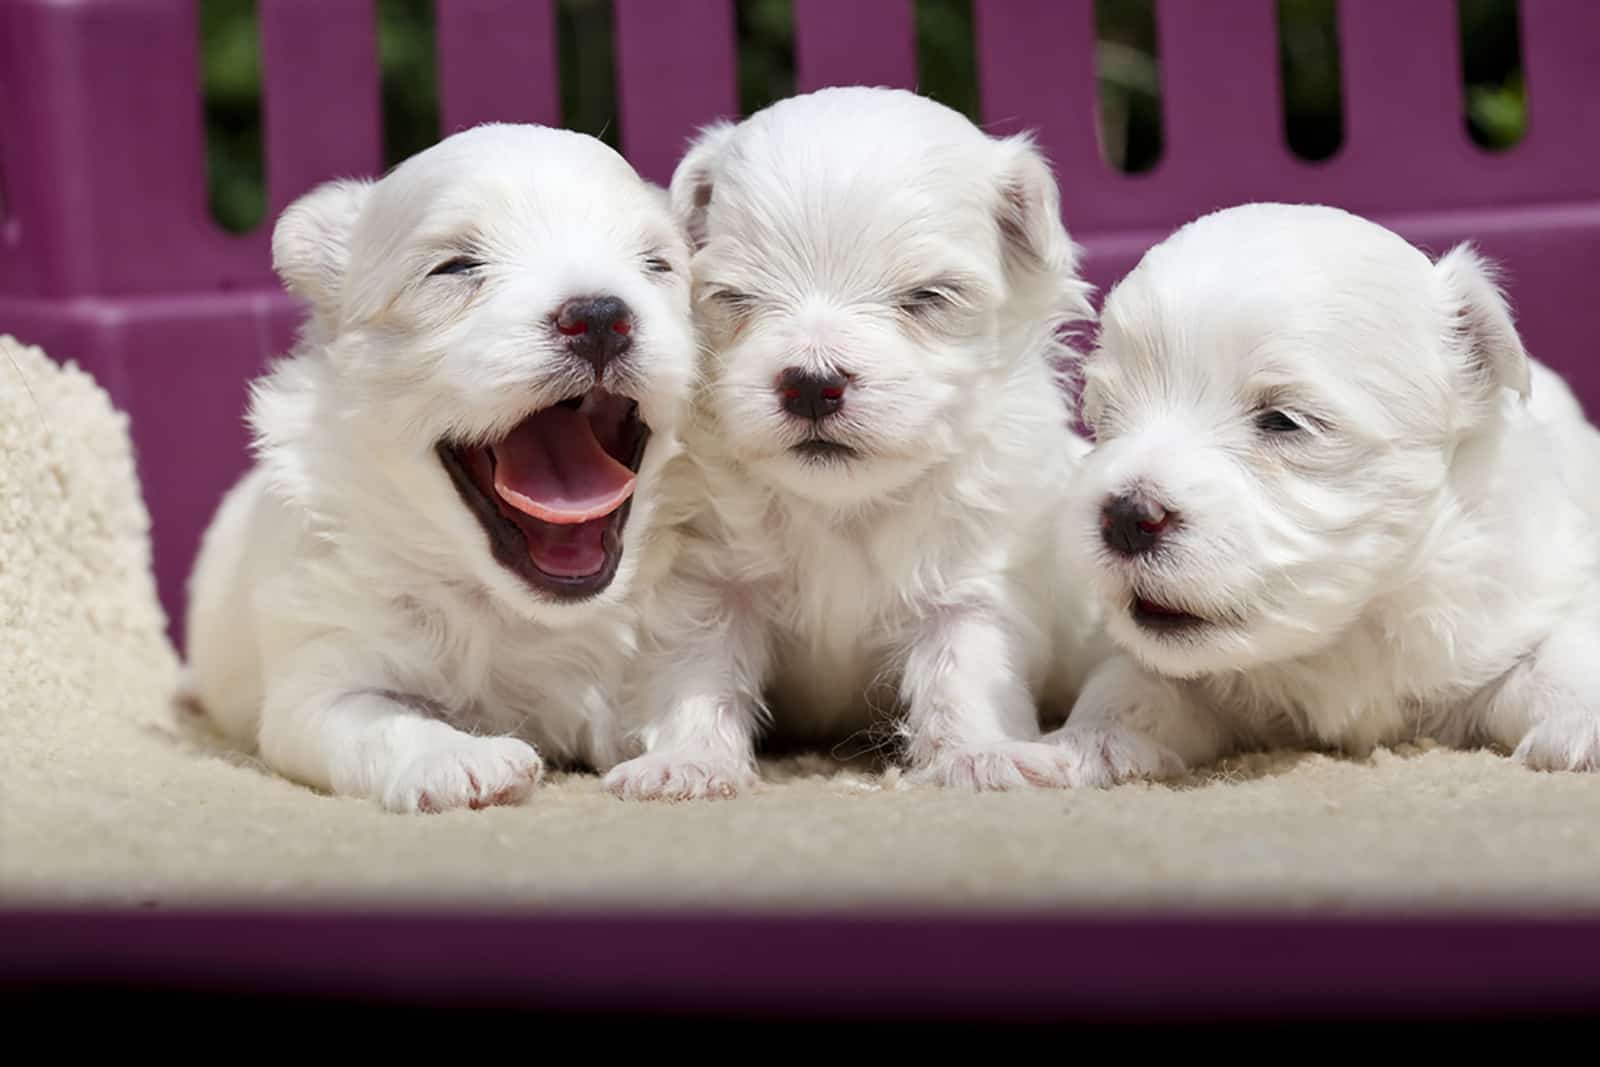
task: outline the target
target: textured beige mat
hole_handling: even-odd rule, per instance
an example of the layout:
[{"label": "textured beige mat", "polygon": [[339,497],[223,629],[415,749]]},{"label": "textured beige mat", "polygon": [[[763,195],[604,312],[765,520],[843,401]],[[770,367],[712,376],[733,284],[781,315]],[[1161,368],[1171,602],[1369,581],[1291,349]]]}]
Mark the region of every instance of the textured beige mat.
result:
[{"label": "textured beige mat", "polygon": [[146,529],[122,421],[86,376],[59,370],[40,353],[0,340],[0,891],[13,899],[178,903],[254,898],[388,902],[450,899],[541,906],[1036,907],[1220,906],[1461,908],[1530,906],[1600,910],[1600,776],[1531,774],[1490,753],[1452,753],[1424,745],[1358,762],[1301,753],[1247,758],[1173,786],[1129,786],[1106,792],[975,796],[901,787],[897,777],[801,758],[768,767],[773,783],[736,801],[668,806],[627,805],[602,793],[594,776],[557,776],[524,807],[426,817],[392,817],[363,802],[323,797],[271,776],[213,742],[202,727],[168,703],[176,667],[153,596]]}]

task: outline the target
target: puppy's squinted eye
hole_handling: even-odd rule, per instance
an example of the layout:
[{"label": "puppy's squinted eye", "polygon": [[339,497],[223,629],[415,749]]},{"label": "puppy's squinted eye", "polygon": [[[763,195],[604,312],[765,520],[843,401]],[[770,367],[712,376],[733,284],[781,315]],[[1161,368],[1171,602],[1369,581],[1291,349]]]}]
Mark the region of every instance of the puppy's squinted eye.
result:
[{"label": "puppy's squinted eye", "polygon": [[645,258],[645,267],[650,273],[659,274],[667,274],[672,272],[673,268],[671,263],[666,258],[656,255]]},{"label": "puppy's squinted eye", "polygon": [[954,306],[960,295],[959,289],[947,284],[931,284],[910,290],[900,295],[896,300],[896,307],[905,314],[918,315],[947,309]]},{"label": "puppy's squinted eye", "polygon": [[434,267],[429,273],[429,277],[445,275],[459,275],[472,273],[484,266],[483,261],[467,256],[456,256]]},{"label": "puppy's squinted eye", "polygon": [[705,299],[722,308],[730,314],[744,315],[753,311],[757,304],[757,298],[752,294],[719,287],[709,287],[705,293]]},{"label": "puppy's squinted eye", "polygon": [[1282,435],[1300,432],[1306,428],[1295,417],[1280,409],[1265,409],[1257,412],[1254,417],[1255,427],[1263,433],[1270,435]]}]

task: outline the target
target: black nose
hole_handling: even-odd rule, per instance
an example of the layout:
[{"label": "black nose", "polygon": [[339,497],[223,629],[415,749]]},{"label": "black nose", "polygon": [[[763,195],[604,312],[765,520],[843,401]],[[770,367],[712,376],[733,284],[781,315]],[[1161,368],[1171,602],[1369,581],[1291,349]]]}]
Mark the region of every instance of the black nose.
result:
[{"label": "black nose", "polygon": [[1104,543],[1114,551],[1126,556],[1137,556],[1151,551],[1159,542],[1172,523],[1174,515],[1141,493],[1126,493],[1106,499],[1101,512],[1101,530]]},{"label": "black nose", "polygon": [[818,420],[836,413],[843,406],[849,378],[839,373],[816,373],[792,367],[781,372],[777,385],[784,411],[794,415]]},{"label": "black nose", "polygon": [[631,345],[633,325],[630,309],[623,301],[613,295],[576,297],[563,303],[556,312],[555,325],[559,333],[565,337],[570,351],[590,363],[599,375],[610,362],[627,352]]}]

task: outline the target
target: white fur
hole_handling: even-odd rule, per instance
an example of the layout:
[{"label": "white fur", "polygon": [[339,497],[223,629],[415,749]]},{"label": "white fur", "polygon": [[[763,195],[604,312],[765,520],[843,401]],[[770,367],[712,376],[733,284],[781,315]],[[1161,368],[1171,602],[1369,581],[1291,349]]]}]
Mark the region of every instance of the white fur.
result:
[{"label": "white fur", "polygon": [[[377,799],[395,811],[431,810],[519,800],[538,779],[544,757],[608,767],[621,756],[614,693],[634,644],[636,601],[665,565],[666,541],[651,532],[660,471],[676,451],[694,365],[685,246],[661,196],[598,140],[532,126],[484,126],[454,136],[401,165],[378,183],[340,182],[317,189],[286,210],[274,234],[274,261],[288,288],[309,301],[313,314],[298,349],[255,387],[251,412],[259,463],[227,497],[207,534],[192,582],[188,643],[193,688],[219,726],[250,742],[277,771],[322,789]],[[499,564],[433,451],[440,439],[489,439],[594,376],[552,337],[551,311],[568,297],[599,290],[623,297],[635,313],[633,354],[606,370],[605,385],[633,397],[654,432],[639,477],[616,579],[584,603],[552,602]],[[465,247],[486,263],[472,278],[429,273]],[[649,255],[667,259],[671,273],[646,271]]]},{"label": "white fur", "polygon": [[[1085,362],[1085,413],[1098,435],[1065,523],[1073,549],[1091,562],[1108,629],[1127,654],[1098,668],[1057,739],[1084,785],[1174,773],[1242,748],[1309,743],[1355,752],[1422,734],[1459,746],[1497,743],[1534,768],[1593,769],[1600,765],[1600,605],[1596,584],[1600,439],[1559,377],[1526,356],[1488,265],[1464,245],[1434,263],[1383,227],[1330,208],[1257,204],[1222,211],[1187,225],[1154,249],[1106,299],[1098,350]],[[1171,512],[1170,531],[1152,553],[1125,559],[1101,544],[1102,502],[1134,489]],[[1136,595],[1213,621],[1201,631],[1153,633],[1136,624],[1131,607]],[[1273,409],[1290,415],[1303,429],[1273,434],[1256,421]]]},{"label": "white fur", "polygon": [[[1038,741],[1038,703],[1069,706],[1091,627],[1089,598],[1062,579],[1050,528],[1085,443],[1073,435],[1052,366],[1061,325],[1091,316],[1048,168],[1026,138],[990,139],[957,113],[903,91],[830,89],[779,103],[738,125],[707,129],[674,174],[672,202],[698,251],[692,265],[709,366],[679,487],[687,548],[649,619],[628,711],[648,753],[617,768],[606,782],[620,796],[642,798],[728,795],[756,781],[752,746],[762,726],[811,742],[872,730],[897,709],[909,763],[933,781],[983,788],[1064,783],[1061,755]],[[859,452],[845,463],[817,463],[787,451],[810,427],[782,410],[776,379],[789,366],[852,374],[844,409],[823,432]]]}]

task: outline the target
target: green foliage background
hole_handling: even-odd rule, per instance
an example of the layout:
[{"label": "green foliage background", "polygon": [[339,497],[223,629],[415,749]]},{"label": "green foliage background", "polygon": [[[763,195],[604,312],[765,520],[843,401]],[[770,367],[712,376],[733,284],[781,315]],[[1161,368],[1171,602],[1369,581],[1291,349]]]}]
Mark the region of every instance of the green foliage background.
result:
[{"label": "green foliage background", "polygon": [[[212,212],[224,227],[240,232],[261,223],[264,208],[260,129],[260,73],[253,0],[200,0],[202,61]],[[1161,152],[1159,63],[1151,0],[1098,0],[1095,7],[1102,152],[1111,166],[1136,173],[1154,165]],[[1285,90],[1285,137],[1293,150],[1311,160],[1334,155],[1341,139],[1335,0],[1279,0],[1280,62]],[[386,162],[391,164],[433,143],[439,136],[431,0],[377,0]],[[1469,130],[1477,143],[1496,150],[1519,140],[1526,122],[1515,0],[1458,0]],[[556,0],[563,123],[617,144],[610,0]],[[971,0],[915,0],[919,90],[975,118],[977,107]],[[739,100],[746,114],[794,91],[791,0],[737,0]]]}]

